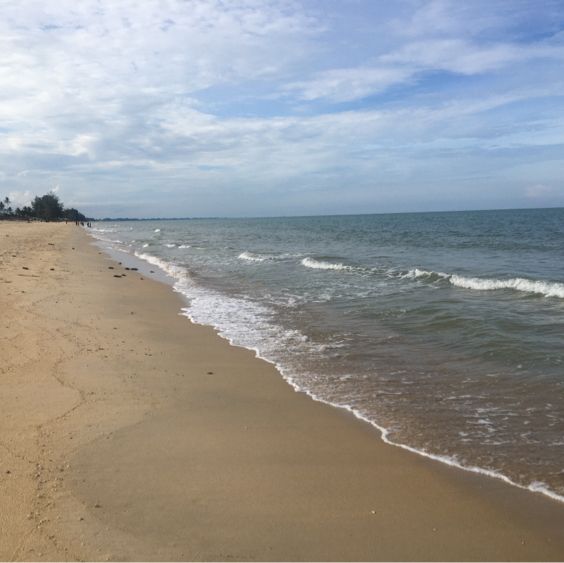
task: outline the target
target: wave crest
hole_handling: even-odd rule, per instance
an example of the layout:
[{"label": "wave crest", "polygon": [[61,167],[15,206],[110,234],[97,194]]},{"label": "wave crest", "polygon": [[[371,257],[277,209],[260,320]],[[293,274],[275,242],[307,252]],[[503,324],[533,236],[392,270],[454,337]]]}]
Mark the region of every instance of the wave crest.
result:
[{"label": "wave crest", "polygon": [[524,278],[514,278],[504,279],[488,278],[468,277],[452,274],[422,270],[415,268],[407,272],[401,277],[412,279],[426,279],[430,281],[447,280],[452,286],[479,291],[489,291],[503,289],[508,289],[525,293],[529,293],[551,297],[564,298],[564,283],[555,282],[540,280],[532,280]]},{"label": "wave crest", "polygon": [[133,253],[136,257],[149,263],[159,268],[167,274],[172,277],[178,280],[184,279],[188,276],[188,272],[186,269],[161,259],[150,254],[145,253],[136,251]]},{"label": "wave crest", "polygon": [[238,258],[242,260],[253,262],[262,262],[268,259],[268,257],[257,254],[255,254],[246,251],[239,254]]},{"label": "wave crest", "polygon": [[353,270],[353,267],[345,265],[341,263],[334,263],[318,260],[312,258],[306,257],[300,262],[303,266],[314,269],[329,270],[340,270],[349,271]]}]

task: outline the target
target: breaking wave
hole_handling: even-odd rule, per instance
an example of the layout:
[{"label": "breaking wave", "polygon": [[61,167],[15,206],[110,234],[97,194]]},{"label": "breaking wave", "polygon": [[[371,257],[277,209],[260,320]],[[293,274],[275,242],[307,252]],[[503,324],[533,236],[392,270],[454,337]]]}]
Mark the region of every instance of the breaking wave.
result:
[{"label": "breaking wave", "polygon": [[339,263],[333,263],[320,260],[316,260],[312,258],[306,257],[300,262],[303,266],[314,269],[327,270],[334,270],[351,271],[355,269],[350,266]]},{"label": "breaking wave", "polygon": [[503,289],[508,289],[525,293],[529,293],[551,297],[564,298],[564,283],[540,280],[531,280],[524,278],[514,278],[504,279],[488,278],[468,277],[440,272],[421,270],[416,268],[409,271],[402,276],[403,278],[420,279],[424,279],[431,281],[445,280],[455,287],[480,291],[489,291]]},{"label": "breaking wave", "polygon": [[254,262],[262,262],[269,259],[269,257],[251,253],[252,252],[244,252],[238,255],[238,259]]}]

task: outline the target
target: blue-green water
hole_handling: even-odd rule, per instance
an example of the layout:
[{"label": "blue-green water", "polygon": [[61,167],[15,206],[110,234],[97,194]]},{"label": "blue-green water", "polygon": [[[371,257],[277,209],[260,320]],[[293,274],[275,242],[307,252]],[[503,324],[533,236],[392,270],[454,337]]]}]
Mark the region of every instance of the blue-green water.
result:
[{"label": "blue-green water", "polygon": [[256,350],[260,356],[275,363],[289,383],[321,400],[350,409],[382,430],[384,439],[447,462],[504,477],[518,484],[564,500],[564,209],[254,219],[224,219],[98,223],[91,232],[107,244],[130,253],[172,274],[176,289],[186,297],[186,315],[199,323],[211,325],[235,344]]}]

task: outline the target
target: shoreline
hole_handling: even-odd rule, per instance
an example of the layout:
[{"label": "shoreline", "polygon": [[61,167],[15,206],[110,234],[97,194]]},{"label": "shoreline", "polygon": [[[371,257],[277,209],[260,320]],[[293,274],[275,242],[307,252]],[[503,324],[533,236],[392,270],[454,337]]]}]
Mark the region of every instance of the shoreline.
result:
[{"label": "shoreline", "polygon": [[3,491],[6,498],[0,554],[2,559],[249,560],[406,560],[509,560],[558,560],[564,558],[564,509],[560,503],[477,474],[453,468],[385,444],[368,424],[343,411],[295,392],[272,365],[254,357],[249,350],[232,346],[211,328],[195,324],[179,314],[182,299],[163,284],[149,279],[142,272],[126,271],[97,251],[84,231],[69,225],[23,225],[6,228],[0,223],[0,237],[10,239],[0,276],[11,292],[1,298],[7,321],[2,336],[15,342],[2,375],[10,390],[1,401],[8,423],[2,447],[11,454],[1,461]]},{"label": "shoreline", "polygon": [[215,331],[219,337],[227,341],[231,346],[243,348],[254,353],[257,359],[268,363],[274,367],[284,381],[298,393],[303,393],[313,401],[323,404],[332,408],[344,411],[360,421],[367,424],[375,429],[380,440],[387,445],[405,450],[411,453],[455,469],[483,476],[492,479],[496,479],[508,485],[530,493],[542,495],[556,502],[564,503],[564,497],[555,493],[546,487],[545,483],[541,483],[537,488],[533,485],[525,486],[514,481],[502,473],[475,466],[470,466],[458,463],[455,459],[443,455],[430,453],[409,445],[394,441],[388,438],[389,430],[363,415],[357,410],[349,406],[330,402],[301,387],[293,381],[291,377],[285,375],[282,366],[262,355],[259,349],[248,347],[238,344],[222,333],[216,326],[199,323],[192,318],[188,312],[187,308],[183,308],[186,318],[192,323],[199,326],[210,327]]},{"label": "shoreline", "polygon": [[378,436],[384,443],[448,466],[454,468],[498,480],[506,484],[534,494],[539,494],[557,502],[564,503],[564,496],[560,495],[552,490],[543,482],[536,481],[526,485],[519,483],[503,473],[492,469],[488,469],[475,465],[469,465],[458,462],[456,458],[440,454],[431,453],[411,445],[395,441],[389,438],[389,429],[366,416],[356,409],[346,404],[331,402],[300,386],[293,377],[287,374],[283,365],[261,354],[261,349],[239,343],[221,330],[217,325],[198,322],[190,312],[187,295],[182,291],[176,265],[165,262],[162,258],[155,257],[145,252],[126,253],[122,256],[123,251],[117,250],[110,242],[91,233],[86,231],[100,248],[112,259],[119,262],[121,257],[129,265],[143,267],[149,265],[158,269],[162,275],[153,277],[171,287],[171,289],[180,295],[185,305],[181,310],[191,323],[201,326],[210,327],[222,338],[227,341],[230,345],[248,350],[254,353],[256,358],[272,365],[278,371],[281,378],[297,392],[305,394],[312,400],[349,413],[359,420],[369,425],[378,432]]}]

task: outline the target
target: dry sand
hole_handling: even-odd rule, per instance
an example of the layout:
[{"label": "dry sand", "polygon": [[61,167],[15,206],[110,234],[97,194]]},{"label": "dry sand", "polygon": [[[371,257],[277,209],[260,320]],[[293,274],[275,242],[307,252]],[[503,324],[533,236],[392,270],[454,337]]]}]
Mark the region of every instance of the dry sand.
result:
[{"label": "dry sand", "polygon": [[178,313],[183,302],[165,285],[147,278],[144,273],[127,271],[101,254],[84,232],[73,225],[0,222],[0,502],[0,560],[564,560],[564,505],[488,478],[456,470],[384,444],[375,430],[346,413],[315,402],[290,388],[272,366],[219,338],[211,329],[193,325]]}]

